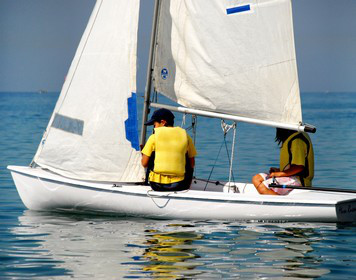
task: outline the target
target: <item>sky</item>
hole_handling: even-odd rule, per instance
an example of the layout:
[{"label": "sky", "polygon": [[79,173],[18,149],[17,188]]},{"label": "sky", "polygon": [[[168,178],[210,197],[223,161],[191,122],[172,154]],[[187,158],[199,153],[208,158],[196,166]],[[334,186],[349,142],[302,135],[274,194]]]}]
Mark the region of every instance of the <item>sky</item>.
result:
[{"label": "sky", "polygon": [[[0,0],[0,91],[12,92],[45,90],[53,92],[59,92],[64,80],[95,2],[95,0]],[[293,10],[295,39],[300,87],[302,92],[356,92],[356,0],[293,0]],[[138,65],[138,92],[143,92],[144,88],[146,67],[145,58],[149,42],[150,28],[150,17],[144,16],[140,28],[140,38]],[[143,12],[151,11],[152,0],[142,0]]]}]

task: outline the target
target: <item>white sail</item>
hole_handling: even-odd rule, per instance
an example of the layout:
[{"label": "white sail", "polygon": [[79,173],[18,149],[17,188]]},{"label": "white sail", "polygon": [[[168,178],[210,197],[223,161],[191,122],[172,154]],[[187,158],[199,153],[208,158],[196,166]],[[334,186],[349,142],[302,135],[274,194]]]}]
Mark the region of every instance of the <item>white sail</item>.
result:
[{"label": "white sail", "polygon": [[105,181],[119,181],[123,182],[142,181],[144,171],[140,163],[140,155],[138,143],[136,101],[136,59],[139,0],[98,0],[76,53],[49,124],[34,159],[36,164],[67,177],[84,180]]},{"label": "white sail", "polygon": [[298,124],[302,119],[293,30],[291,0],[165,0],[161,2],[154,70],[154,85],[157,91],[184,106],[191,108],[230,114],[250,118],[290,124]]}]

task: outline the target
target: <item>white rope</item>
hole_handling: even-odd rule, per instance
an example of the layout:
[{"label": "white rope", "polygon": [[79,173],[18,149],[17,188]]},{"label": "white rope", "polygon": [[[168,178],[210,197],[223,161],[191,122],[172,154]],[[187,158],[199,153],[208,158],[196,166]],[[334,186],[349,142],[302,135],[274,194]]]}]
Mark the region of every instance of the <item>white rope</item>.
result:
[{"label": "white rope", "polygon": [[234,153],[235,148],[236,130],[236,122],[234,122],[233,125],[231,125],[234,131],[233,134],[232,148],[231,155],[230,163],[229,178],[229,193],[230,191],[231,185],[231,181],[233,165]]},{"label": "white rope", "polygon": [[228,179],[229,193],[232,188],[231,181],[233,169],[233,163],[236,138],[236,122],[230,125],[226,124],[224,120],[221,121],[221,126],[225,136],[232,128],[234,131],[233,135],[232,148],[229,166],[229,181]]},{"label": "white rope", "polygon": [[234,122],[234,123],[230,125],[224,122],[226,121],[222,120],[221,121],[221,127],[224,133],[225,136],[232,128],[236,127],[236,122]]},{"label": "white rope", "polygon": [[193,140],[194,146],[196,143],[196,138],[197,134],[196,136],[197,132],[196,134],[197,124],[197,116],[195,115],[190,116],[192,117],[192,126]]},{"label": "white rope", "polygon": [[[214,168],[215,167],[223,145],[224,144],[224,142],[227,149],[226,142],[226,135],[233,127],[234,131],[233,147],[232,149],[234,150],[236,134],[236,122],[230,125],[226,124],[224,120],[221,120],[221,127],[224,133],[224,139],[221,145],[217,156],[213,165],[207,181],[206,180],[206,185],[204,189],[204,192],[210,181],[210,178],[213,172]],[[229,184],[228,182],[229,188],[229,193],[230,191],[231,180],[232,174],[232,165],[234,153],[232,151],[232,154],[231,159],[229,163],[230,167],[229,174]],[[227,148],[228,157],[229,155],[228,149]]]},{"label": "white rope", "polygon": [[186,123],[186,118],[187,114],[185,113],[184,112],[182,119],[181,127],[184,127]]},{"label": "white rope", "polygon": [[[147,196],[150,197],[154,204],[159,208],[165,208],[168,204],[171,198],[168,196],[175,193],[173,192],[166,192],[162,195],[155,195],[150,193],[154,190],[148,190],[147,192]],[[155,198],[166,198],[167,200],[161,205],[158,204],[155,200]]]}]

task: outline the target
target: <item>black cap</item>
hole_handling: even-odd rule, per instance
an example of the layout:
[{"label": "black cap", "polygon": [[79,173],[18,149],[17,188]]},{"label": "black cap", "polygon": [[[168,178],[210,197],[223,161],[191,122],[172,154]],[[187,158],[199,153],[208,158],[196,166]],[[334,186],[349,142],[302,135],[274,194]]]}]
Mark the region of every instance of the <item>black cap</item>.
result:
[{"label": "black cap", "polygon": [[174,118],[175,118],[173,114],[170,110],[162,108],[157,110],[152,114],[151,119],[146,122],[145,121],[145,125],[153,125],[155,121],[156,122],[160,122],[162,120],[164,120],[168,122],[169,123],[173,123]]}]

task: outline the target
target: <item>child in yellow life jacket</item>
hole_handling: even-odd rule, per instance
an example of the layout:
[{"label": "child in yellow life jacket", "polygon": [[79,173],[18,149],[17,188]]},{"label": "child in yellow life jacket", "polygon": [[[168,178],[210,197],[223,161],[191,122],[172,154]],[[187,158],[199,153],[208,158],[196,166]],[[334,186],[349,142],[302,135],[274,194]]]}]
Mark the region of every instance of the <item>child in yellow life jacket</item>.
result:
[{"label": "child in yellow life jacket", "polygon": [[150,171],[148,179],[153,190],[158,191],[179,191],[189,189],[192,178],[193,170],[195,163],[195,157],[197,153],[192,140],[185,130],[179,127],[173,127],[174,123],[174,116],[172,112],[166,109],[158,109],[153,114],[150,120],[145,123],[145,125],[154,125],[154,134],[151,135],[147,141],[142,151],[142,166],[147,167],[151,156],[155,151],[154,168]]},{"label": "child in yellow life jacket", "polygon": [[309,136],[305,133],[285,129],[277,128],[276,133],[276,142],[281,145],[280,154],[280,167],[278,168],[271,167],[269,174],[264,173],[256,174],[252,179],[252,181],[257,190],[260,194],[281,195],[286,195],[292,191],[292,188],[270,188],[269,185],[274,181],[279,185],[301,186],[308,187],[312,186],[312,180],[314,176],[314,156],[313,147]]}]

